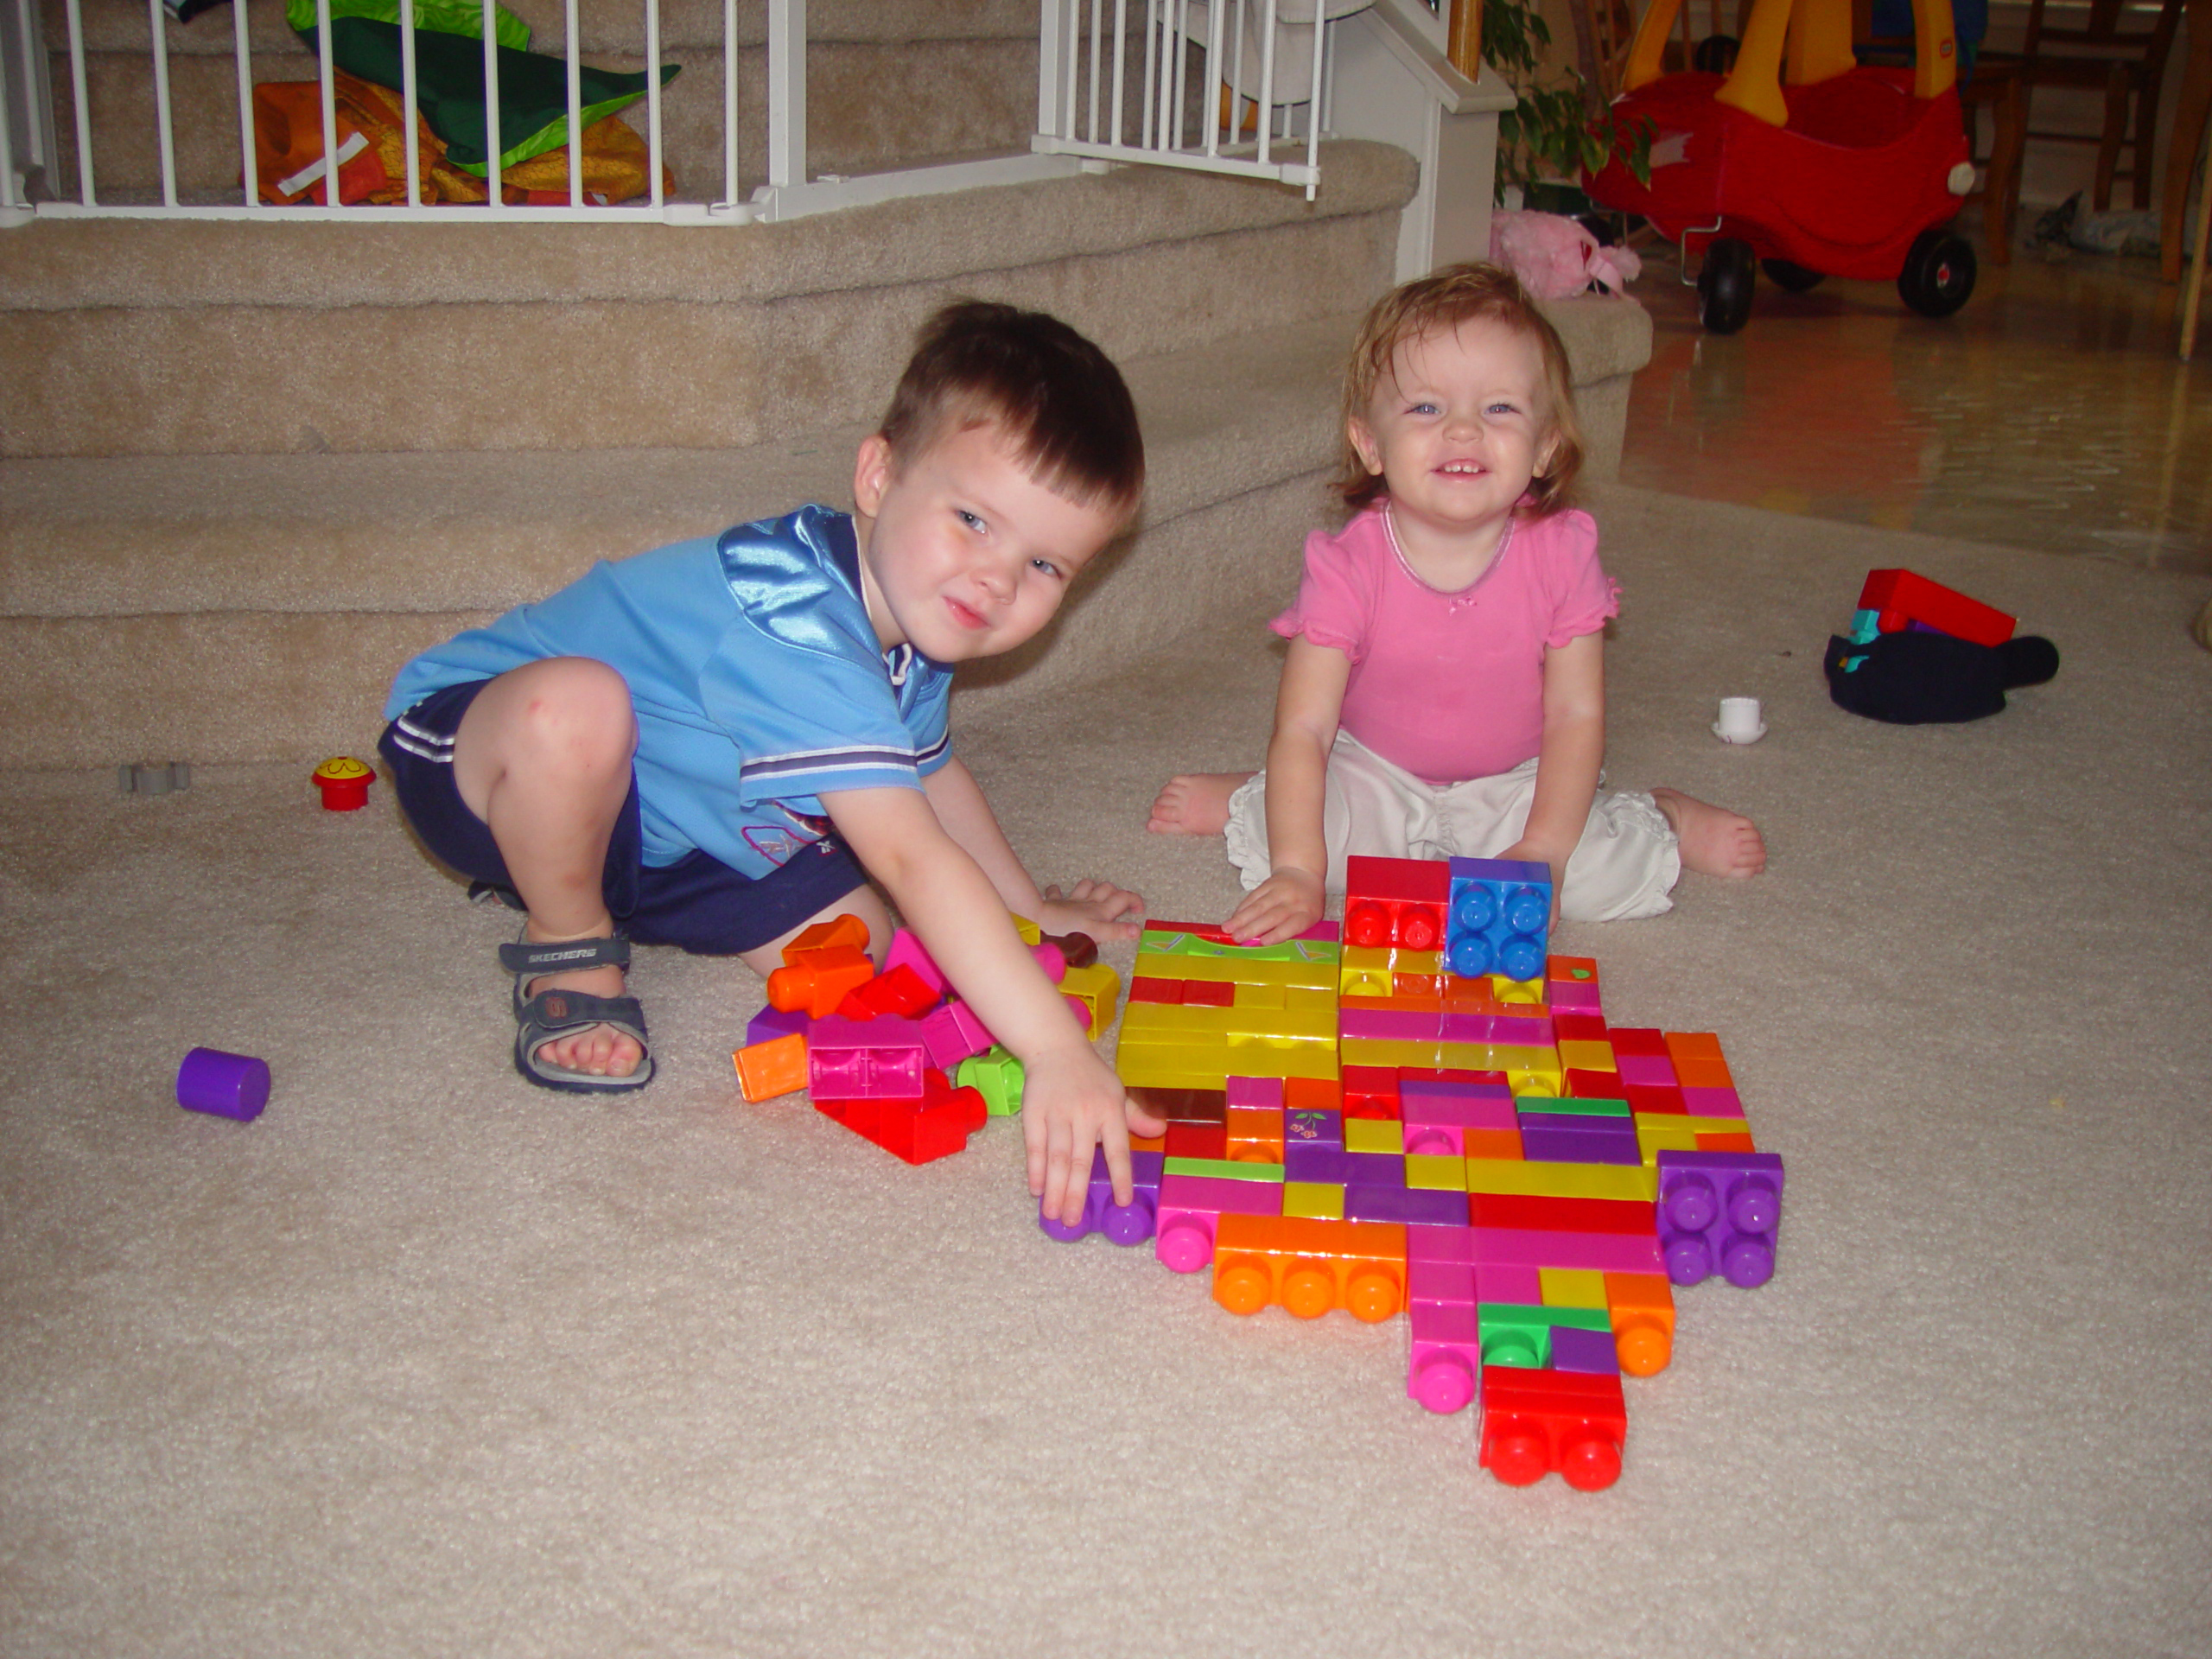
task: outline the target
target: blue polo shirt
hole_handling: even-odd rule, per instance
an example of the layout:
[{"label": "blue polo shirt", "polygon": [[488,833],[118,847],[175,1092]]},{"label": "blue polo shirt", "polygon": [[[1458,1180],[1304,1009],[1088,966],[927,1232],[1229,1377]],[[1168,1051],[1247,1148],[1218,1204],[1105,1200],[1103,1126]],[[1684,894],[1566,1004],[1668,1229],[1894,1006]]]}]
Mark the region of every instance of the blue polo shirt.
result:
[{"label": "blue polo shirt", "polygon": [[385,711],[391,720],[435,691],[554,656],[591,658],[614,667],[627,682],[639,728],[636,764],[646,864],[666,867],[697,849],[747,876],[763,876],[827,831],[819,791],[870,787],[914,787],[950,758],[947,718],[952,672],[903,645],[882,652],[865,609],[851,517],[812,505],[780,519],[759,521],[614,563],[601,562],[569,587],[426,652],[399,671]]}]

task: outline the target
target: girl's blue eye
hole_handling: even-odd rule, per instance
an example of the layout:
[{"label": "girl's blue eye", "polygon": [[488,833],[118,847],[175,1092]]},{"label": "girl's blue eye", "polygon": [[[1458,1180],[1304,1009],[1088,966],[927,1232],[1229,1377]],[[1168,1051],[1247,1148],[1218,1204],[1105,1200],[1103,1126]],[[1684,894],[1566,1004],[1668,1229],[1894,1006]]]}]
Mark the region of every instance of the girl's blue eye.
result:
[{"label": "girl's blue eye", "polygon": [[1424,403],[1414,405],[1411,412],[1421,415],[1433,415],[1439,412],[1438,406],[1432,403]]},{"label": "girl's blue eye", "polygon": [[956,510],[957,515],[963,524],[971,529],[980,531],[984,528],[982,520],[975,513],[963,510]]},{"label": "girl's blue eye", "polygon": [[1061,575],[1060,569],[1048,560],[1040,557],[1031,561],[1032,568],[1044,573],[1056,577]]}]

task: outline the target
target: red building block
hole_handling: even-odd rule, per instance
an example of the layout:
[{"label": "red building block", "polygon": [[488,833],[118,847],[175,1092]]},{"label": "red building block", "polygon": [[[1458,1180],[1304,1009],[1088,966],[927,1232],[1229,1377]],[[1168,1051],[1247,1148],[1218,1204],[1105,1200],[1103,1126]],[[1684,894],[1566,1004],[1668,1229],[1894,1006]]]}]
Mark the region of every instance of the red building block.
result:
[{"label": "red building block", "polygon": [[1343,936],[1345,944],[1370,948],[1397,946],[1414,950],[1435,950],[1442,947],[1450,896],[1449,866],[1440,861],[1383,859],[1355,855],[1347,861],[1347,892]]},{"label": "red building block", "polygon": [[2013,637],[2016,619],[1929,579],[1905,569],[1877,569],[1870,571],[1860,593],[1858,609],[1879,612],[1878,626],[1883,632],[1897,632],[1915,622],[1986,646],[1999,645]]},{"label": "red building block", "polygon": [[887,969],[849,994],[835,1012],[849,1020],[868,1020],[884,1014],[910,1019],[930,1010],[939,1000],[939,995],[912,965],[904,963]]},{"label": "red building block", "polygon": [[1535,1231],[1656,1236],[1656,1205],[1616,1199],[1472,1193],[1469,1195],[1470,1224],[1475,1227]]},{"label": "red building block", "polygon": [[1627,1424],[1619,1376],[1485,1366],[1481,1374],[1483,1414],[1479,1461],[1505,1484],[1525,1486],[1555,1471],[1574,1489],[1591,1492],[1610,1486],[1618,1478]]}]

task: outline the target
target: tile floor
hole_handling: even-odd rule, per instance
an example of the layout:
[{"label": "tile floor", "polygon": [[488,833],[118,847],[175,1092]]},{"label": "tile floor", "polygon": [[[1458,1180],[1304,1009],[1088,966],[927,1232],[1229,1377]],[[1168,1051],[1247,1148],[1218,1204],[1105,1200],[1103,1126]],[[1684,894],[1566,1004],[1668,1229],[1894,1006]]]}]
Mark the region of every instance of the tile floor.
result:
[{"label": "tile floor", "polygon": [[1645,273],[1630,291],[1654,314],[1655,355],[1631,392],[1622,479],[1645,487],[1817,517],[2094,556],[2139,567],[2212,573],[2212,315],[2202,324],[2194,363],[2177,360],[2180,290],[2158,283],[2153,262],[2073,253],[2052,261],[2025,249],[2006,268],[1982,264],[1974,295],[1954,318],[1935,322],[1904,310],[1892,285],[1829,280],[1806,295],[1789,295],[1761,276],[1747,327],[1730,338],[1704,334],[1673,248],[1645,248]]}]

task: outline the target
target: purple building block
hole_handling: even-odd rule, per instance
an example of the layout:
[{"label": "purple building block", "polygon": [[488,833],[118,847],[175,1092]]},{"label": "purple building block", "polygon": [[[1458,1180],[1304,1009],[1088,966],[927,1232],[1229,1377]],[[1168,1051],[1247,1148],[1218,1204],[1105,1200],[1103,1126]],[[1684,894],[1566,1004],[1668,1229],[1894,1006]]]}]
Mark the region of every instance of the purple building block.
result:
[{"label": "purple building block", "polygon": [[1348,1154],[1339,1147],[1296,1142],[1287,1141],[1284,1157],[1285,1181],[1343,1185],[1348,1182],[1351,1170]]},{"label": "purple building block", "polygon": [[1474,1306],[1462,1304],[1415,1303],[1408,1307],[1411,1336],[1407,1394],[1433,1412],[1445,1415],[1462,1409],[1474,1399],[1482,1363],[1478,1321]]},{"label": "purple building block", "polygon": [[1133,1246],[1154,1236],[1164,1162],[1162,1153],[1138,1151],[1131,1154],[1133,1193],[1130,1205],[1116,1205],[1103,1147],[1095,1149],[1083,1219],[1071,1228],[1044,1214],[1040,1200],[1039,1225],[1047,1236],[1061,1242],[1075,1242],[1094,1232],[1103,1233],[1111,1243],[1122,1247]]},{"label": "purple building block", "polygon": [[1342,1116],[1337,1111],[1302,1109],[1287,1112],[1284,1126],[1286,1149],[1293,1145],[1341,1150],[1343,1146]]},{"label": "purple building block", "polygon": [[1739,1288],[1752,1288],[1767,1282],[1774,1270],[1783,1180],[1783,1160],[1772,1154],[1663,1151],[1659,1155],[1658,1240],[1670,1280],[1677,1285],[1692,1286],[1717,1270]]},{"label": "purple building block", "polygon": [[1625,1134],[1595,1134],[1535,1125],[1531,1120],[1525,1120],[1521,1132],[1524,1160],[1533,1162],[1634,1165],[1642,1163],[1641,1149],[1632,1129]]},{"label": "purple building block", "polygon": [[1406,1183],[1404,1158],[1402,1154],[1372,1153],[1346,1153],[1344,1156],[1344,1184],[1349,1187],[1353,1185],[1404,1188]]},{"label": "purple building block", "polygon": [[1354,1185],[1345,1187],[1344,1217],[1348,1220],[1443,1226],[1465,1218],[1467,1213],[1465,1193],[1452,1191]]},{"label": "purple building block", "polygon": [[748,1021],[745,1046],[750,1046],[794,1033],[804,1033],[811,1022],[804,1009],[784,1011],[766,1006]]},{"label": "purple building block", "polygon": [[1615,1337],[1610,1331],[1598,1331],[1556,1325],[1551,1328],[1552,1368],[1559,1371],[1618,1376],[1619,1370]]},{"label": "purple building block", "polygon": [[179,1105],[190,1110],[246,1122],[257,1117],[265,1107],[271,1088],[271,1075],[267,1063],[258,1058],[195,1046],[188,1051],[179,1068],[174,1089]]}]

